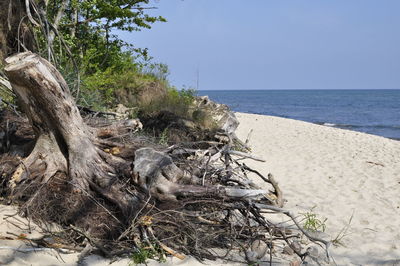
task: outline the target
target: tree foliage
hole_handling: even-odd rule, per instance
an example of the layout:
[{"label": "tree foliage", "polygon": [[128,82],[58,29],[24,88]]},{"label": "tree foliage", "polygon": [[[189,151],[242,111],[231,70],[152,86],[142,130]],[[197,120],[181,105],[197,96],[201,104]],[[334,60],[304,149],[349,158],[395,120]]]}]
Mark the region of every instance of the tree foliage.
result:
[{"label": "tree foliage", "polygon": [[[128,32],[139,31],[144,28],[149,29],[153,23],[166,21],[162,16],[151,16],[145,13],[147,10],[154,7],[148,6],[150,0],[57,0],[54,1],[48,1],[44,8],[48,18],[53,27],[50,27],[49,34],[50,36],[56,29],[59,33],[59,38],[63,38],[66,43],[70,48],[75,60],[83,67],[85,73],[92,73],[99,70],[104,70],[110,67],[117,67],[122,68],[126,62],[125,58],[126,54],[137,55],[141,55],[148,59],[147,49],[135,48],[121,40],[115,33],[117,31],[126,31]],[[63,43],[55,41],[52,45],[53,52],[62,58],[62,54],[58,54]],[[41,46],[42,53],[45,54],[46,46],[44,42]]]},{"label": "tree foliage", "polygon": [[[191,120],[194,109],[193,105],[194,90],[179,90],[169,84],[167,78],[169,70],[167,65],[153,62],[146,48],[140,48],[125,42],[117,35],[123,32],[134,32],[150,28],[154,23],[167,21],[162,17],[149,15],[150,11],[156,7],[151,5],[150,0],[28,0],[29,6],[25,0],[5,0],[0,3],[0,43],[4,43],[2,39],[8,40],[3,50],[3,58],[14,53],[27,50],[37,53],[55,65],[65,78],[78,104],[101,111],[113,108],[120,103],[133,108],[132,116],[138,116],[142,118],[150,114],[156,117],[158,112],[169,112],[179,117]],[[0,97],[10,102],[10,95],[5,94],[0,89]]]},{"label": "tree foliage", "polygon": [[[151,59],[146,48],[140,48],[124,42],[116,33],[138,31],[151,28],[152,24],[166,21],[162,16],[150,16],[147,11],[157,8],[150,5],[149,0],[11,0],[6,0],[1,3],[1,16],[0,41],[6,44],[3,50],[3,57],[19,51],[30,50],[35,52],[46,58],[58,68],[65,77],[75,92],[75,96],[82,95],[89,95],[94,91],[100,95],[98,105],[105,105],[110,99],[110,89],[99,88],[99,90],[95,87],[116,76],[127,72],[140,80],[133,82],[138,84],[143,77],[145,70],[158,65],[150,63]],[[78,101],[84,104],[90,100],[78,97]],[[113,90],[118,90],[119,84],[114,84]],[[149,75],[155,79],[162,80],[155,75]],[[100,76],[99,84],[94,81]],[[161,71],[162,75],[166,73]]]}]

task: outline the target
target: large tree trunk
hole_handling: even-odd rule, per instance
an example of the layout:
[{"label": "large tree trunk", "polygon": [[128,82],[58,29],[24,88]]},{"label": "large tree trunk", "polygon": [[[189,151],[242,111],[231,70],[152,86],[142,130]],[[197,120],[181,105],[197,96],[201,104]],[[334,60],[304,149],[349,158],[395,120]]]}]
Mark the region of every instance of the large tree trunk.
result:
[{"label": "large tree trunk", "polygon": [[[134,123],[124,122],[104,128],[91,128],[85,124],[71,95],[68,86],[59,72],[46,60],[30,52],[25,52],[13,56],[6,59],[5,72],[10,81],[22,108],[29,119],[36,137],[36,142],[32,151],[28,157],[23,160],[9,182],[11,194],[17,196],[21,194],[21,190],[25,191],[23,184],[30,187],[34,184],[46,184],[54,177],[64,176],[64,178],[72,188],[71,193],[78,198],[82,195],[92,195],[99,196],[109,204],[115,211],[115,215],[120,214],[120,222],[127,222],[137,207],[137,198],[126,193],[118,180],[118,176],[130,176],[131,164],[102,150],[102,141],[100,137],[119,130],[125,127],[134,126]],[[38,198],[35,192],[30,198]]]},{"label": "large tree trunk", "polygon": [[93,142],[96,138],[95,132],[86,126],[71,96],[67,85],[62,77],[52,65],[42,58],[34,54],[29,52],[16,55],[7,59],[5,71],[19,100],[22,107],[28,117],[37,137],[37,141],[34,150],[26,160],[25,164],[28,168],[33,164],[47,163],[44,182],[58,171],[67,172],[71,177],[78,190],[88,189],[89,183],[93,182],[102,187],[109,186],[114,176],[113,169],[104,162],[105,153],[94,146]]}]

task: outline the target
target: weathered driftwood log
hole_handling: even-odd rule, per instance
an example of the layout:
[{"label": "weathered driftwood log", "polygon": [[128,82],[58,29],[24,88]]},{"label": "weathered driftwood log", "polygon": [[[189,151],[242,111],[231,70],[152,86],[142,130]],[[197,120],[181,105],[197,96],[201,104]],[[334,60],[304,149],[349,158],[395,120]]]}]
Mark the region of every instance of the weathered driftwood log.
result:
[{"label": "weathered driftwood log", "polygon": [[67,85],[56,69],[45,60],[31,53],[23,53],[6,59],[7,64],[5,71],[11,82],[14,90],[17,95],[21,105],[30,120],[37,137],[37,141],[34,150],[24,163],[28,169],[33,163],[38,164],[46,163],[45,176],[44,182],[58,171],[67,172],[73,177],[73,181],[79,189],[87,189],[90,181],[94,181],[103,186],[109,185],[113,177],[113,171],[102,159],[102,153],[92,144],[96,137],[92,131],[85,125],[71,96]]},{"label": "weathered driftwood log", "polygon": [[0,86],[3,86],[6,90],[10,90],[11,91],[12,89],[11,84],[7,80],[0,76]]},{"label": "weathered driftwood log", "polygon": [[178,197],[198,198],[208,196],[217,199],[245,199],[249,198],[256,199],[264,196],[268,191],[260,189],[244,189],[227,187],[215,185],[213,186],[200,186],[202,180],[183,171],[175,165],[170,157],[163,153],[150,148],[140,148],[136,153],[134,165],[135,165],[134,171],[137,173],[137,183],[151,192],[152,195],[161,199],[165,198],[172,201],[176,201]]},{"label": "weathered driftwood log", "polygon": [[123,128],[140,126],[136,121],[124,121],[106,128],[94,129],[85,124],[71,95],[68,87],[61,74],[47,61],[34,53],[26,52],[7,58],[5,72],[18,99],[20,105],[28,117],[36,136],[36,142],[34,148],[28,157],[24,159],[11,178],[10,185],[12,190],[17,189],[19,184],[30,182],[46,183],[49,179],[57,174],[62,174],[69,177],[69,181],[75,192],[94,191],[116,205],[123,213],[128,214],[134,209],[136,199],[125,194],[117,181],[117,175],[122,174],[129,175],[130,167],[129,163],[100,149],[102,142],[102,137],[119,131]]}]

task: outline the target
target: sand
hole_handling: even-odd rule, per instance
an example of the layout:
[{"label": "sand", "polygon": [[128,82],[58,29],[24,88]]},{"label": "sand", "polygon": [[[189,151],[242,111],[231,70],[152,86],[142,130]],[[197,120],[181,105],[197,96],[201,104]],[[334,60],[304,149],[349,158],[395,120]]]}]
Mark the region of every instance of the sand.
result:
[{"label": "sand", "polygon": [[[250,114],[236,113],[240,123],[237,134],[242,139],[246,139],[249,131],[253,129],[249,142],[253,154],[265,158],[266,163],[246,160],[247,164],[265,174],[272,173],[278,181],[286,199],[285,208],[300,214],[311,210],[322,219],[326,219],[326,232],[333,240],[349,223],[349,219],[353,217],[348,230],[340,242],[345,246],[331,247],[331,253],[338,265],[400,265],[400,142],[376,136],[288,119]],[[17,265],[75,265],[79,254],[58,254],[52,250],[20,252],[16,249],[24,250],[31,247],[22,241],[4,239],[9,231],[15,234],[28,233],[22,225],[15,226],[2,219],[8,214],[15,213],[15,208],[8,206],[0,206],[0,264]],[[86,261],[88,265],[109,265],[109,261],[95,256],[90,256]],[[168,265],[203,265],[189,258],[184,261],[168,260]],[[115,261],[112,265],[129,265],[129,259]],[[34,227],[31,233],[38,234]],[[263,186],[263,182],[257,179],[259,184]]]},{"label": "sand", "polygon": [[347,235],[341,241],[344,247],[332,247],[331,252],[338,265],[355,265],[400,264],[400,142],[377,136],[277,117],[237,113],[240,125],[236,134],[242,139],[246,139],[249,131],[253,129],[249,143],[254,154],[263,157],[268,162],[264,163],[249,161],[249,165],[261,170],[265,173],[271,172],[278,181],[287,201],[285,207],[299,213],[303,213],[311,209],[322,218],[326,218],[326,232],[334,239],[341,230],[348,225],[350,218],[353,216]]}]

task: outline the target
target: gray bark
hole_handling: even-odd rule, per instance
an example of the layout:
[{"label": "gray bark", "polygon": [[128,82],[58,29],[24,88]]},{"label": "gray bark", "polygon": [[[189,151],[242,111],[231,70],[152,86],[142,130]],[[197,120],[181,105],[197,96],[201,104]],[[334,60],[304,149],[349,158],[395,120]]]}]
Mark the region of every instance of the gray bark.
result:
[{"label": "gray bark", "polygon": [[[36,179],[40,176],[40,182],[45,182],[59,171],[71,177],[71,182],[77,192],[95,190],[117,204],[124,211],[131,208],[131,201],[124,195],[114,191],[119,190],[111,185],[116,181],[116,170],[124,169],[128,163],[101,150],[96,145],[99,141],[96,135],[105,132],[93,129],[85,124],[71,95],[68,87],[62,76],[49,62],[37,55],[30,52],[15,55],[6,59],[5,72],[9,80],[23,110],[28,117],[36,136],[36,143],[32,152],[24,161],[12,178],[11,183],[15,186],[26,179]],[[127,123],[125,127],[131,124]]]}]

